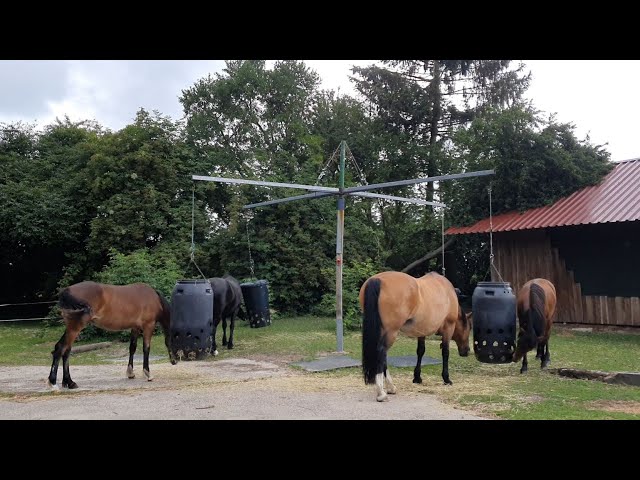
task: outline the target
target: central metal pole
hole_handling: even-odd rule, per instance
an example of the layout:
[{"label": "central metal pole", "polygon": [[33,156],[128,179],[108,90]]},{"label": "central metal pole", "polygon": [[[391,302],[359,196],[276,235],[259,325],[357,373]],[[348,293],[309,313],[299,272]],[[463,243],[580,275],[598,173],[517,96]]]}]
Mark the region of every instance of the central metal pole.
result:
[{"label": "central metal pole", "polygon": [[[336,318],[337,352],[344,353],[343,342],[343,327],[342,288],[343,247],[344,222],[345,204],[345,198],[342,194],[338,196],[337,205],[337,228],[336,251]],[[345,142],[342,141],[340,147],[340,179],[339,190],[341,194],[344,189],[345,165]]]}]

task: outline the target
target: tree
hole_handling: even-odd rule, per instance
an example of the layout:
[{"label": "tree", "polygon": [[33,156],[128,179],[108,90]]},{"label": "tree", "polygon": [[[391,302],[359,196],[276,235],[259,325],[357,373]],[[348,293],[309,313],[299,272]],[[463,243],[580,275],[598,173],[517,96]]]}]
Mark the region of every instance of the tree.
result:
[{"label": "tree", "polygon": [[[453,146],[445,161],[450,168],[460,171],[495,169],[495,176],[481,177],[453,183],[444,182],[441,186],[443,198],[448,206],[448,225],[468,225],[489,215],[488,187],[492,188],[492,206],[493,214],[516,210],[521,211],[550,204],[582,188],[599,182],[613,166],[609,161],[610,155],[602,146],[594,145],[587,139],[581,141],[576,138],[573,124],[556,122],[553,117],[547,120],[541,118],[538,112],[529,107],[516,106],[502,111],[490,110],[456,133]],[[461,238],[456,247],[458,266],[461,271],[461,277],[468,288],[484,276],[488,268],[488,255],[486,238]]]},{"label": "tree", "polygon": [[103,138],[98,152],[92,156],[85,173],[92,202],[96,205],[96,214],[91,222],[88,249],[103,255],[112,248],[124,253],[128,253],[140,248],[153,247],[162,239],[169,240],[181,239],[186,241],[189,221],[176,215],[176,209],[182,214],[186,213],[181,207],[190,202],[190,192],[186,191],[191,182],[187,175],[179,173],[179,165],[184,162],[185,153],[180,147],[180,135],[179,126],[157,112],[150,114],[142,108],[137,114],[134,123],[113,134]]},{"label": "tree", "polygon": [[[317,179],[323,166],[342,138],[337,139],[331,120],[339,117],[346,127],[358,132],[357,122],[365,117],[354,102],[336,100],[332,95],[318,91],[319,77],[299,61],[276,62],[272,70],[267,70],[263,61],[229,61],[223,73],[200,80],[181,97],[187,121],[187,142],[196,152],[200,172],[295,183],[334,182],[335,168],[325,178]],[[267,189],[216,184],[196,187],[211,213],[211,231],[202,248],[198,263],[206,266],[207,271],[217,275],[229,272],[238,277],[249,276],[247,233],[248,225],[257,275],[270,281],[273,307],[293,311],[308,311],[334,283],[321,270],[332,264],[335,253],[335,199],[319,199],[270,207],[244,215],[242,205],[299,193],[279,189],[274,192]],[[375,236],[351,236],[350,231],[363,226],[362,215],[348,215],[345,242],[354,259],[375,251]],[[247,226],[249,215],[254,218]]]},{"label": "tree", "polygon": [[[368,164],[366,174],[380,182],[452,173],[445,161],[445,152],[452,147],[452,139],[455,132],[492,106],[501,108],[517,101],[528,85],[529,75],[523,75],[523,64],[511,70],[509,60],[392,60],[382,62],[382,66],[355,67],[353,80],[372,117],[373,134],[377,141],[376,161]],[[424,252],[433,252],[440,244],[440,222],[431,208],[397,204],[380,205],[379,215],[384,231],[384,248],[391,253],[385,262],[396,269],[401,269],[415,261],[417,257],[425,257]],[[421,185],[396,189],[395,194],[405,196],[420,196],[429,200],[434,200],[435,186],[432,182]],[[425,268],[430,269],[429,265],[421,265],[412,273],[421,274]]]},{"label": "tree", "polygon": [[[393,170],[406,176],[426,175],[433,176],[443,172],[440,165],[443,149],[457,128],[468,123],[477,115],[489,107],[502,107],[517,102],[528,85],[529,75],[521,76],[524,66],[520,65],[514,70],[509,70],[510,60],[391,60],[383,62],[384,66],[354,67],[353,71],[358,77],[354,78],[356,88],[365,98],[377,119],[380,130],[396,141],[392,141],[390,147],[383,152],[393,164]],[[427,199],[433,200],[433,184],[427,184]]]},{"label": "tree", "polygon": [[0,226],[1,264],[7,275],[2,275],[2,281],[7,283],[2,290],[13,298],[32,299],[36,297],[48,298],[54,293],[63,268],[73,254],[78,251],[88,231],[87,226],[92,204],[87,199],[86,185],[81,178],[81,172],[91,155],[102,132],[99,125],[89,122],[72,122],[66,117],[46,127],[42,133],[36,132],[32,125],[15,125],[10,128],[11,133],[0,142],[0,159],[4,174],[0,184]]}]

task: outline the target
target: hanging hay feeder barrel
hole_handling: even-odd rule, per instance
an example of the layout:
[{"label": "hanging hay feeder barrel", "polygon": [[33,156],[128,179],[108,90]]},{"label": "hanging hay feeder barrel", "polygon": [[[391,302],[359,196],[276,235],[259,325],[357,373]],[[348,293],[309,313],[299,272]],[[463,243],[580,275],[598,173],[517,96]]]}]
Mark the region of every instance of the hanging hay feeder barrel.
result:
[{"label": "hanging hay feeder barrel", "polygon": [[264,280],[258,280],[254,282],[249,282],[241,284],[241,288],[249,322],[251,328],[258,328],[267,326],[271,324],[269,305],[268,281]]},{"label": "hanging hay feeder barrel", "polygon": [[481,363],[508,363],[512,362],[516,341],[516,299],[509,282],[479,282],[474,291],[472,297],[473,325],[473,343],[475,356]]},{"label": "hanging hay feeder barrel", "polygon": [[207,280],[179,280],[176,284],[172,293],[171,302],[171,349],[176,358],[187,360],[200,360],[210,353],[212,345],[213,323],[213,307],[214,297],[211,285]]}]

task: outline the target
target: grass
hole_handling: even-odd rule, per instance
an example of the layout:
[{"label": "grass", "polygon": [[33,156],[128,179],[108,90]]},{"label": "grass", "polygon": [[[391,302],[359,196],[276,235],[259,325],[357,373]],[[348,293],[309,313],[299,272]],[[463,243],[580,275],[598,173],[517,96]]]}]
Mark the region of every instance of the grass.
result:
[{"label": "grass", "polygon": [[[480,363],[472,356],[464,358],[458,356],[456,348],[452,347],[449,370],[454,386],[444,386],[441,379],[441,365],[422,367],[423,384],[412,384],[413,368],[392,368],[391,372],[399,393],[432,394],[444,402],[488,417],[510,419],[640,419],[640,388],[607,384],[595,381],[569,379],[540,370],[538,362],[529,353],[529,372],[521,376],[518,363],[497,365]],[[235,332],[235,348],[229,351],[221,345],[221,325],[217,333],[219,356],[204,361],[216,361],[224,358],[247,357],[281,358],[287,361],[308,360],[336,351],[335,321],[331,318],[297,317],[293,318],[276,318],[270,327],[253,329],[245,322],[238,321]],[[640,371],[640,335],[632,333],[578,332],[557,325],[550,338],[551,368],[563,367],[607,371]],[[37,324],[0,324],[0,365],[50,365],[52,347],[63,333],[63,327],[44,328]],[[72,365],[109,363],[114,360],[126,363],[129,343],[120,343],[105,349],[73,355]],[[336,380],[340,377],[352,377],[361,383],[360,368],[348,368],[328,372],[308,373],[312,378]],[[416,340],[401,336],[388,353],[393,356],[415,355]],[[344,350],[354,358],[360,358],[361,336],[359,332],[344,332]],[[167,362],[168,358],[162,336],[153,337],[151,354],[163,357],[159,362]],[[439,338],[433,337],[426,342],[426,355],[440,359]],[[141,353],[141,339],[136,353]]]}]

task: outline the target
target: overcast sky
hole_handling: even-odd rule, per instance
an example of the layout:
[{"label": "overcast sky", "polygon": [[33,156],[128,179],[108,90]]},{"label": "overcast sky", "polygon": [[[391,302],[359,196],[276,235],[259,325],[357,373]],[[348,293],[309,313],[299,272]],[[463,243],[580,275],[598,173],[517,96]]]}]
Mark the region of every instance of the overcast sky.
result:
[{"label": "overcast sky", "polygon": [[[224,61],[0,61],[0,122],[17,121],[36,122],[41,126],[67,114],[72,120],[93,119],[114,130],[119,129],[131,122],[138,108],[155,109],[175,119],[183,117],[178,98],[182,89],[189,88],[198,78],[222,70]],[[589,132],[592,142],[599,144],[609,143],[607,148],[615,161],[640,157],[640,144],[634,143],[637,132],[635,112],[640,111],[640,90],[633,87],[634,79],[640,78],[640,61],[559,61],[523,61],[534,76],[527,95],[537,108],[549,113],[556,113],[559,121],[575,123],[579,139]],[[347,76],[352,65],[369,65],[370,61],[347,61],[314,60],[305,62],[321,76],[323,88],[339,89],[346,93],[354,93]]]}]

